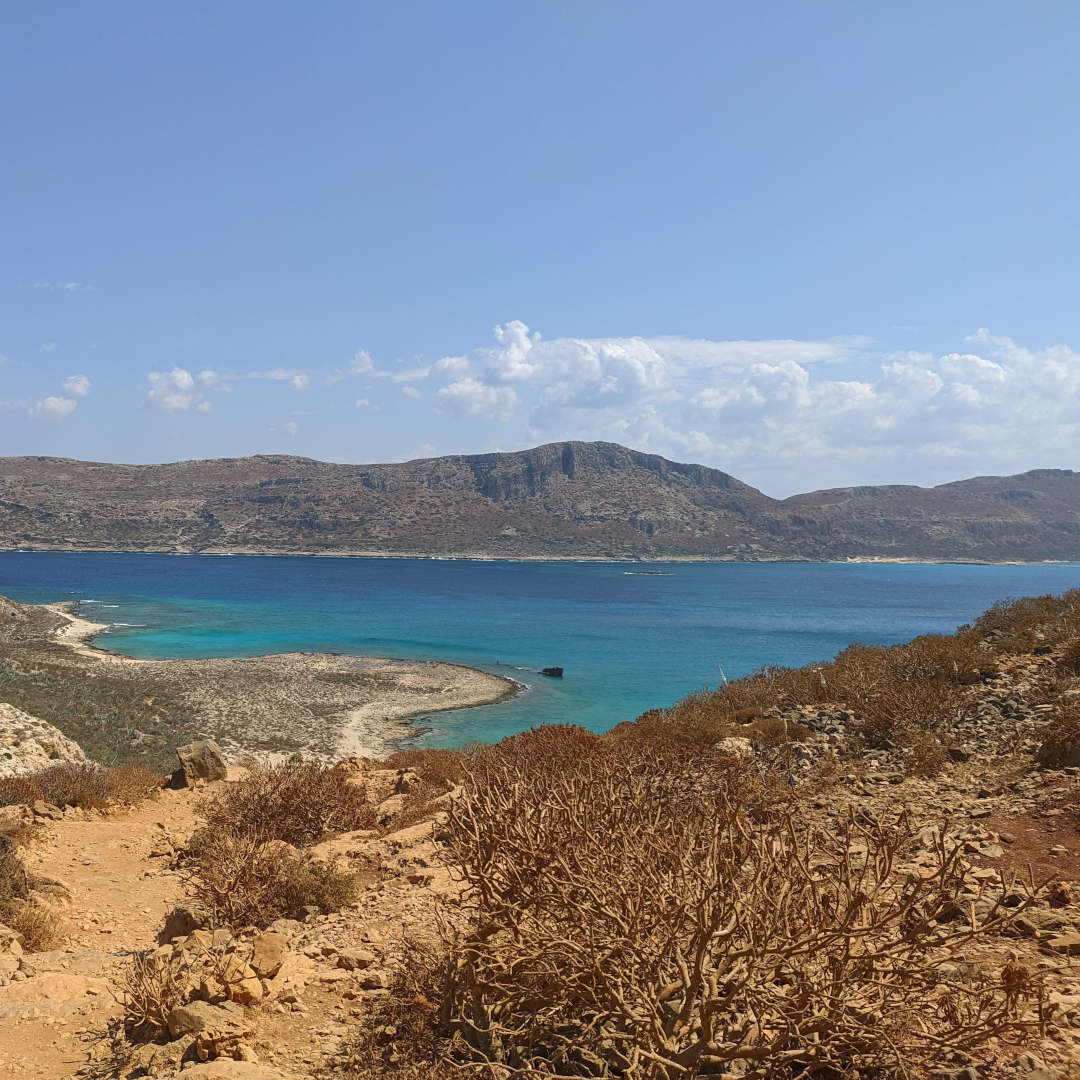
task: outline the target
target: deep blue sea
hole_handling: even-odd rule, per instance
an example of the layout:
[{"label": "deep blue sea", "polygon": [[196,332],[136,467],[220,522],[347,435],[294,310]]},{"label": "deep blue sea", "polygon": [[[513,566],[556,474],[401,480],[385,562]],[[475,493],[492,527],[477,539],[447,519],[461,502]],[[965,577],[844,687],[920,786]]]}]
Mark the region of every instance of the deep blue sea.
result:
[{"label": "deep blue sea", "polygon": [[[888,644],[926,632],[949,632],[1000,599],[1080,587],[1080,564],[1014,566],[763,563],[608,564],[386,559],[0,552],[0,593],[22,602],[82,601],[84,616],[111,625],[98,644],[140,659],[245,656],[287,651],[327,651],[359,655],[447,660],[507,675],[528,684],[527,692],[502,704],[429,716],[420,725],[422,743],[447,746],[497,738],[542,722],[574,722],[599,731],[720,680],[720,667],[730,679],[768,663],[796,665],[829,658],[850,643]],[[537,676],[538,667],[563,665],[562,681]]]}]

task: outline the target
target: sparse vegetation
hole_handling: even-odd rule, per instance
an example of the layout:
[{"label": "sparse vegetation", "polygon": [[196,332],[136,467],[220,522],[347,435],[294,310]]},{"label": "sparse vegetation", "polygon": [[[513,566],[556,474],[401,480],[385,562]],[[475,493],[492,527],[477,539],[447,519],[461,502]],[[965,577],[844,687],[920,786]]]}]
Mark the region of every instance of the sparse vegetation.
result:
[{"label": "sparse vegetation", "polygon": [[163,954],[152,950],[133,955],[123,970],[117,997],[123,1009],[125,1032],[134,1041],[148,1041],[168,1032],[168,1016],[173,1009],[187,1002],[189,994],[188,963],[183,955]]},{"label": "sparse vegetation", "polygon": [[298,846],[314,843],[333,833],[373,827],[375,820],[374,810],[366,796],[364,786],[343,766],[327,767],[311,761],[291,760],[279,765],[249,764],[247,776],[225,787],[206,802],[204,812],[208,829],[256,837],[261,841],[279,840]]},{"label": "sparse vegetation", "polygon": [[976,924],[949,921],[962,885],[958,848],[937,842],[932,871],[919,879],[896,872],[896,856],[912,833],[903,815],[888,824],[845,823],[835,835],[806,826],[782,803],[747,811],[748,789],[730,775],[699,769],[686,753],[631,742],[605,743],[576,728],[547,728],[520,735],[477,757],[450,812],[451,860],[467,885],[464,923],[444,937],[445,953],[418,953],[407,979],[411,1001],[360,1034],[351,1054],[352,1075],[426,1077],[440,1064],[455,1073],[506,1077],[611,1077],[663,1080],[749,1070],[755,1075],[906,1070],[945,1062],[951,1052],[1025,1031],[1020,1005],[1041,992],[1034,974],[1020,964],[963,980],[949,975],[948,961],[1022,911],[992,904]]},{"label": "sparse vegetation", "polygon": [[0,923],[22,935],[24,948],[28,953],[54,948],[62,941],[61,920],[51,908],[41,903],[32,896],[35,879],[27,870],[13,842],[5,836],[0,835]]},{"label": "sparse vegetation", "polygon": [[164,777],[141,764],[104,767],[87,763],[83,764],[60,764],[29,776],[0,778],[0,806],[8,805],[31,804],[39,800],[57,807],[79,807],[85,809],[100,809],[110,805],[134,805],[144,800],[162,787]]},{"label": "sparse vegetation", "polygon": [[311,907],[325,913],[339,910],[354,900],[356,889],[355,875],[341,871],[332,863],[315,858],[280,840],[267,841],[258,835],[230,829],[202,831],[185,870],[189,893],[194,900],[211,910],[221,923],[236,928],[253,925],[263,928],[278,918],[301,918],[305,908]]},{"label": "sparse vegetation", "polygon": [[175,767],[174,745],[188,741],[198,733],[190,710],[165,690],[125,671],[122,676],[98,669],[92,678],[58,646],[42,645],[29,649],[0,642],[0,700],[51,724],[80,745],[91,759],[109,765],[138,761],[164,773]]},{"label": "sparse vegetation", "polygon": [[1062,767],[1080,764],[1080,703],[1060,707],[1043,728],[1039,747],[1037,753],[1037,759],[1041,764],[1053,767]]}]

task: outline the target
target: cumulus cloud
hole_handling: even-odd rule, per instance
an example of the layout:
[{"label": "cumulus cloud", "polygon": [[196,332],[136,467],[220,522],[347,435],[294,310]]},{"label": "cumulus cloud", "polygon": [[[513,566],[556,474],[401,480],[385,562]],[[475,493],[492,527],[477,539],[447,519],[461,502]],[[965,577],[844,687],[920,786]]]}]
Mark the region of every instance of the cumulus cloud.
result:
[{"label": "cumulus cloud", "polygon": [[[1073,465],[1080,440],[1080,353],[1065,345],[1031,350],[982,329],[969,338],[969,350],[940,354],[882,351],[865,339],[722,341],[670,338],[545,338],[520,321],[496,327],[493,342],[459,358],[435,395],[443,411],[516,425],[515,443],[563,438],[606,438],[751,474],[792,477],[791,490],[814,481],[794,478],[796,473],[843,476],[889,466],[913,476],[911,461],[968,463],[973,470],[1026,468],[1039,463]],[[424,377],[439,378],[435,364]]]},{"label": "cumulus cloud", "polygon": [[91,389],[91,381],[87,376],[80,374],[75,374],[67,377],[63,380],[62,387],[65,393],[72,397],[79,398],[83,398],[87,396]]},{"label": "cumulus cloud", "polygon": [[146,397],[146,405],[166,413],[196,410],[204,413],[212,411],[213,405],[204,397],[203,388],[216,388],[219,380],[213,371],[205,370],[194,376],[187,370],[178,366],[167,372],[150,372],[147,377],[150,385]]},{"label": "cumulus cloud", "polygon": [[491,418],[505,420],[509,418],[518,400],[515,390],[509,387],[497,387],[488,385],[473,377],[467,377],[451,383],[438,391],[439,402],[449,411],[461,415]]},{"label": "cumulus cloud", "polygon": [[301,391],[308,389],[310,385],[310,376],[306,373],[299,373],[292,376],[290,381],[294,390]]},{"label": "cumulus cloud", "polygon": [[73,398],[62,396],[47,396],[33,405],[30,411],[32,416],[45,419],[63,419],[72,413],[77,408],[77,401]]}]

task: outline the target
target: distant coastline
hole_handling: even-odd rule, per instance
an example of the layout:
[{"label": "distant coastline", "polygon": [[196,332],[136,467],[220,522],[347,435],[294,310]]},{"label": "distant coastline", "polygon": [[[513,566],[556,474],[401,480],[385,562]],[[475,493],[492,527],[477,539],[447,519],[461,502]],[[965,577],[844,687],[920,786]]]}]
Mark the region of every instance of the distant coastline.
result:
[{"label": "distant coastline", "polygon": [[607,563],[621,565],[665,563],[695,563],[752,564],[773,563],[835,565],[874,564],[1023,566],[1050,565],[1067,565],[1080,562],[1080,551],[1075,559],[983,559],[971,557],[865,556],[822,558],[785,555],[646,555],[624,556],[588,555],[507,555],[489,553],[452,554],[366,550],[313,551],[296,549],[258,550],[242,548],[186,550],[162,547],[128,548],[68,546],[8,546],[0,543],[0,553],[75,553],[132,555],[282,557],[338,558],[480,562],[537,563]]}]

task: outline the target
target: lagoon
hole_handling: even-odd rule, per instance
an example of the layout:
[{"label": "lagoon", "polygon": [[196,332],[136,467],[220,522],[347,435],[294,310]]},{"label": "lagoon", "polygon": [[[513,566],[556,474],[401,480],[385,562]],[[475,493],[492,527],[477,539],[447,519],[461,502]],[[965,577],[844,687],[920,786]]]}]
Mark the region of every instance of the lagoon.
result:
[{"label": "lagoon", "polygon": [[[798,665],[827,659],[852,642],[889,645],[926,632],[950,632],[998,600],[1080,587],[1080,564],[983,565],[925,564],[503,562],[499,561],[37,552],[0,552],[0,593],[24,603],[80,601],[83,616],[110,626],[96,643],[105,648],[138,658],[195,658],[311,651],[456,662],[517,679],[527,688],[520,696],[500,704],[431,715],[417,722],[418,744],[448,746],[492,740],[539,723],[576,723],[600,731],[698,689],[747,673],[764,664]],[[539,667],[564,666],[562,680],[536,675]]]}]

